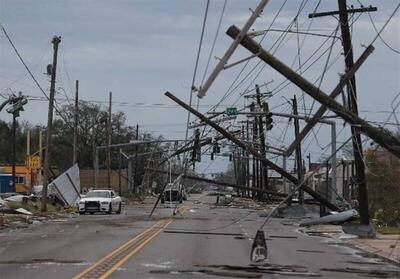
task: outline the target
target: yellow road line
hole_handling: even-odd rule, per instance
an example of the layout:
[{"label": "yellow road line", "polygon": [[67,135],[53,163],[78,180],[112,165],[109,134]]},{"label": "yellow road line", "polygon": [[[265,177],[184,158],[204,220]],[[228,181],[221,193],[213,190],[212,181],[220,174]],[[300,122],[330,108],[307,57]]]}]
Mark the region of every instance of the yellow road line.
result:
[{"label": "yellow road line", "polygon": [[149,237],[145,240],[137,247],[131,252],[119,261],[110,269],[103,275],[98,279],[105,279],[109,276],[117,269],[123,264],[131,257],[137,253],[148,243],[160,233],[162,232],[164,228],[168,226],[169,224],[173,222],[173,220],[169,220],[165,225],[156,232]]},{"label": "yellow road line", "polygon": [[126,242],[122,245],[105,256],[99,260],[91,266],[80,273],[74,277],[72,278],[74,279],[78,279],[85,275],[97,267],[111,257],[119,252],[127,246],[135,241],[142,236],[148,233],[152,230],[160,225],[163,220],[162,220],[160,221],[159,221],[149,228],[133,238]]},{"label": "yellow road line", "polygon": [[[133,238],[129,240],[122,245],[105,256],[96,262],[91,266],[78,274],[72,279],[81,279],[87,277],[92,278],[92,277],[105,279],[109,276],[123,264],[131,257],[137,253],[154,238],[166,228],[170,224],[174,221],[170,218],[159,221],[152,226]],[[182,215],[190,208],[187,206],[182,206],[178,210]],[[110,263],[110,260],[113,265],[106,270],[104,270]],[[103,274],[96,275],[99,271],[103,270]],[[116,260],[115,264],[111,261]],[[116,259],[111,259],[112,257],[116,257]],[[128,250],[133,249],[132,252]],[[126,252],[130,252],[129,253],[125,255]],[[118,257],[123,256],[119,259]]]}]

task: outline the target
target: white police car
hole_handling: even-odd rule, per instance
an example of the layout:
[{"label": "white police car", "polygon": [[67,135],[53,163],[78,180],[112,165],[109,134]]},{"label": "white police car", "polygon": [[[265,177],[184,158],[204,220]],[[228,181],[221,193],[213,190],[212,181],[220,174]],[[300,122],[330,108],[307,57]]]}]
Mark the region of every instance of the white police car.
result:
[{"label": "white police car", "polygon": [[104,212],[110,215],[113,211],[120,215],[122,208],[122,204],[121,197],[116,194],[113,190],[92,190],[87,193],[85,197],[80,200],[78,204],[79,208],[79,213],[84,214],[88,212],[93,215],[95,212]]}]

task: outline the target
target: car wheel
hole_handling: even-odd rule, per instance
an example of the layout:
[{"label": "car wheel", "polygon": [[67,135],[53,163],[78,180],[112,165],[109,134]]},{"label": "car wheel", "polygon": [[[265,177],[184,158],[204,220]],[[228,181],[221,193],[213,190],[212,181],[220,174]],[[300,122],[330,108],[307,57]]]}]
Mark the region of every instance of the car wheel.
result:
[{"label": "car wheel", "polygon": [[111,203],[110,203],[108,211],[105,213],[110,214],[112,213],[112,207]]},{"label": "car wheel", "polygon": [[118,211],[116,211],[117,214],[121,214],[122,208],[122,206],[120,202],[119,204]]},{"label": "car wheel", "polygon": [[80,215],[84,215],[86,213],[84,212],[79,212]]},{"label": "car wheel", "polygon": [[93,213],[95,212],[90,212],[91,215],[95,214]]}]

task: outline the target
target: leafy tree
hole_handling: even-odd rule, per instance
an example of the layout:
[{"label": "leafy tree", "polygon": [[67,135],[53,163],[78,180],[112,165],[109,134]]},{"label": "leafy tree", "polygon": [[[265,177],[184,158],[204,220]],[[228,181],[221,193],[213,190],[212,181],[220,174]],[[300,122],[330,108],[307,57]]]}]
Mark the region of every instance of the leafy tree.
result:
[{"label": "leafy tree", "polygon": [[366,152],[366,176],[369,199],[369,204],[371,215],[375,217],[381,225],[396,226],[400,226],[400,183],[399,185],[400,177],[400,160],[385,150],[381,149],[373,150],[371,149]]}]

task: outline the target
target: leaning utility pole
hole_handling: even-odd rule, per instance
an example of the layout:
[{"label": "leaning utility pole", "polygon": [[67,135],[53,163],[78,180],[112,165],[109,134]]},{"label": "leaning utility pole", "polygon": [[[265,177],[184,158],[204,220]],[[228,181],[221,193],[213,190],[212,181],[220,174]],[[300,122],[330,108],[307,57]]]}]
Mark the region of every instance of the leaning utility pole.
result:
[{"label": "leaning utility pole", "polygon": [[77,161],[77,140],[78,122],[78,106],[79,86],[79,82],[80,81],[76,80],[75,93],[75,100],[74,119],[74,126],[73,145],[73,166]]},{"label": "leaning utility pole", "polygon": [[266,5],[268,4],[269,0],[261,0],[255,9],[251,11],[251,15],[244,25],[239,35],[233,41],[230,46],[221,59],[220,59],[215,68],[208,78],[204,83],[202,87],[199,89],[198,96],[200,98],[204,97],[206,93],[219,74],[227,65],[228,61],[235,51],[239,45],[242,39],[250,29],[256,20],[263,12]]},{"label": "leaning utility pole", "polygon": [[107,132],[107,172],[108,186],[107,184],[108,189],[111,189],[111,147],[110,149],[111,141],[111,137],[112,129],[111,124],[112,126],[112,117],[111,112],[112,114],[112,92],[110,92],[109,95],[109,104],[108,113]]},{"label": "leaning utility pole", "polygon": [[[301,149],[301,143],[299,142],[296,148],[296,161],[298,180],[301,181],[303,180],[303,169]],[[299,121],[299,119],[295,117],[294,122],[295,138],[298,138],[300,130]],[[296,96],[295,94],[292,100],[293,104],[292,103],[293,111],[293,115],[298,115],[297,102]],[[304,193],[302,189],[299,189],[298,197],[299,203],[299,204],[303,204],[304,202]]]},{"label": "leaning utility pole", "polygon": [[57,62],[58,46],[61,41],[61,37],[57,36],[52,38],[53,50],[53,61],[51,69],[51,80],[49,102],[48,115],[48,119],[45,142],[46,142],[44,166],[44,179],[43,183],[42,196],[41,211],[43,212],[47,211],[47,202],[48,182],[50,175],[51,146],[52,128],[53,116],[54,98],[55,92],[56,72]]},{"label": "leaning utility pole", "polygon": [[[276,70],[314,99],[334,113],[350,124],[359,128],[361,132],[383,147],[399,159],[400,157],[400,140],[390,131],[382,127],[377,127],[373,125],[351,112],[332,98],[332,94],[337,92],[333,90],[330,96],[323,91],[301,76],[281,61],[262,48],[261,48],[259,44],[248,36],[245,36],[240,43],[252,53],[257,53],[259,58]],[[335,89],[342,87],[345,81],[354,74],[356,65],[350,70],[350,72],[344,75]],[[240,31],[237,27],[231,26],[226,33],[234,39]],[[359,59],[364,60],[366,55],[372,51],[373,47],[370,45],[365,50]]]},{"label": "leaning utility pole", "polygon": [[233,136],[232,134],[217,124],[210,120],[204,115],[199,112],[176,97],[169,92],[166,92],[165,95],[172,100],[182,107],[196,116],[201,120],[205,122],[211,127],[217,131],[228,140],[230,141],[239,147],[246,150],[259,160],[264,164],[268,165],[269,167],[288,179],[291,182],[296,185],[300,185],[300,182],[302,188],[313,197],[325,205],[332,210],[338,210],[338,207],[328,201],[321,195],[300,181],[295,177],[288,173],[283,169],[265,157],[260,156],[260,153],[252,146],[247,144]]},{"label": "leaning utility pole", "polygon": [[[351,126],[352,140],[356,174],[355,181],[358,186],[358,197],[360,217],[361,224],[369,225],[369,218],[368,199],[363,158],[363,153],[360,129],[355,126]],[[337,11],[329,12],[321,14],[310,14],[309,17],[318,17],[336,14],[338,14],[341,31],[342,43],[344,52],[346,69],[346,73],[350,71],[354,65],[354,60],[349,23],[348,14],[351,13],[359,13],[372,11],[376,11],[378,8],[372,7],[357,9],[352,9],[348,10],[346,0],[338,0],[338,4],[339,10]],[[358,117],[358,111],[356,87],[356,81],[354,75],[347,83],[348,109]]]}]

